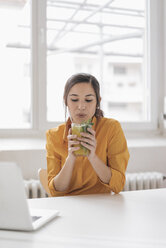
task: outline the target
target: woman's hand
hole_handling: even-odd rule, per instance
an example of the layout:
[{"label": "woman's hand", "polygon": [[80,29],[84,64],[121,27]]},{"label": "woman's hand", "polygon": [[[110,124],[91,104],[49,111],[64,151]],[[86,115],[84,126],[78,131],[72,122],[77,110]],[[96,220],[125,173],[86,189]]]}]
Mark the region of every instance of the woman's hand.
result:
[{"label": "woman's hand", "polygon": [[67,138],[68,140],[68,156],[75,156],[73,152],[79,150],[80,148],[78,145],[77,147],[75,146],[73,145],[77,145],[81,143],[77,140],[75,139],[77,139],[77,135],[72,135],[72,131],[70,127]]},{"label": "woman's hand", "polygon": [[97,142],[96,143],[95,132],[92,128],[87,128],[87,131],[90,133],[81,133],[81,137],[76,139],[79,140],[81,145],[82,145],[86,148],[90,150],[90,152],[88,156],[87,155],[88,159],[90,159],[94,158],[96,154],[95,154]]}]

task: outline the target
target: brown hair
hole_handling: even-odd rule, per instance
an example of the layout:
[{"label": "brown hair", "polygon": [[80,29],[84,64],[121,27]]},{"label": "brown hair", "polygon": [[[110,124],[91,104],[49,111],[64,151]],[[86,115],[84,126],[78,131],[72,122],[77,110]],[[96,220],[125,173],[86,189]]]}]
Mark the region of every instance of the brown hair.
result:
[{"label": "brown hair", "polygon": [[[100,93],[100,86],[98,80],[93,76],[89,74],[85,73],[79,73],[71,76],[67,81],[64,89],[64,93],[63,97],[65,105],[65,107],[67,107],[67,98],[70,90],[75,84],[82,83],[90,83],[92,86],[95,92],[96,96],[97,103],[96,108],[95,117],[98,118],[102,117],[104,116],[103,112],[100,108],[100,98],[101,100]],[[65,110],[65,119],[66,117],[66,109]]]}]

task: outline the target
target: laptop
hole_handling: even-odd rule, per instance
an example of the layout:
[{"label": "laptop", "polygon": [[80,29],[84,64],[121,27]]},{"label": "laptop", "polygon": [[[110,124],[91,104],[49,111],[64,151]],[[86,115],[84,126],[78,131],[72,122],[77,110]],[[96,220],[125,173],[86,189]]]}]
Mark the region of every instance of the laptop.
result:
[{"label": "laptop", "polygon": [[51,220],[59,214],[59,211],[52,209],[29,209],[26,193],[23,179],[20,168],[14,163],[2,162],[0,164],[0,229],[12,230],[31,231],[35,230],[39,228]]}]

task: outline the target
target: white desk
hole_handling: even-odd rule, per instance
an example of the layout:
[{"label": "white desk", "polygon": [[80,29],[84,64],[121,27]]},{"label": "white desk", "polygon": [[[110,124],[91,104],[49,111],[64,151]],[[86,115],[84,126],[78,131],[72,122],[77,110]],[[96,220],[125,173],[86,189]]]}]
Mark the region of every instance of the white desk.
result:
[{"label": "white desk", "polygon": [[161,248],[166,247],[166,189],[160,189],[156,190],[150,190],[123,192],[118,195],[107,194],[66,197],[35,199],[29,200],[29,205],[35,208],[39,207],[46,208],[55,208],[61,211],[61,215],[36,232],[29,232],[31,233],[12,231],[0,231],[0,247],[3,248],[55,248],[90,248],[88,247],[97,248],[113,247],[118,248],[144,248]]}]

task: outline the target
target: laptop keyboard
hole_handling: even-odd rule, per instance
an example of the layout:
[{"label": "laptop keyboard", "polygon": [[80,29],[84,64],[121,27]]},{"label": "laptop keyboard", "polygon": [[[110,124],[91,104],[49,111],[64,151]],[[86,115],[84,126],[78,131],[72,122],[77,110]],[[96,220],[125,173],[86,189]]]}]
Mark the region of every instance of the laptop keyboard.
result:
[{"label": "laptop keyboard", "polygon": [[41,218],[41,216],[31,216],[32,218],[32,222],[33,222]]}]

